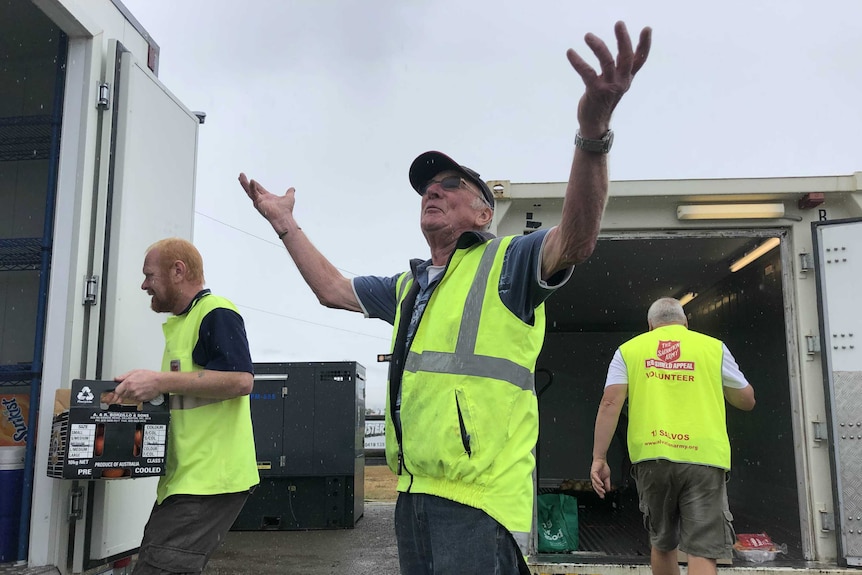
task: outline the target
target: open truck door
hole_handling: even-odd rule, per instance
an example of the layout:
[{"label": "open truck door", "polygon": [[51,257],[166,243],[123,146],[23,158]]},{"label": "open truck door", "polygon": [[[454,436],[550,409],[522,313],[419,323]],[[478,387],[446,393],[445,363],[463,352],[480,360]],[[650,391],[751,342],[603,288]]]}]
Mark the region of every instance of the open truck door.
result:
[{"label": "open truck door", "polygon": [[[109,53],[115,54],[114,67],[108,66],[100,93],[101,123],[98,156],[99,160],[95,224],[92,237],[93,277],[98,279],[100,296],[90,311],[88,332],[91,363],[87,368],[88,378],[107,380],[135,368],[160,369],[163,344],[161,325],[165,318],[151,311],[148,296],[141,291],[143,258],[149,245],[167,236],[192,239],[198,127],[199,117],[185,108],[146,67],[138,62],[118,41],[109,42]],[[76,487],[83,496],[75,528],[71,530],[74,572],[81,572],[136,552],[155,497],[156,478],[83,481]]]},{"label": "open truck door", "polygon": [[862,450],[862,299],[858,293],[862,270],[862,218],[813,222],[812,227],[820,323],[820,342],[824,381],[834,501],[835,518],[839,562],[854,566],[862,566]]}]

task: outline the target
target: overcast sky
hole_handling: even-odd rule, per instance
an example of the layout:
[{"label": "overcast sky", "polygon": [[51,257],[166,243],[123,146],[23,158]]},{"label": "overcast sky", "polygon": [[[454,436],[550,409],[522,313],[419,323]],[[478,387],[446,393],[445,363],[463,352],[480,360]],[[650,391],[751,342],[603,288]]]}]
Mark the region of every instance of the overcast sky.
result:
[{"label": "overcast sky", "polygon": [[489,179],[523,182],[563,181],[568,177],[581,81],[564,56],[569,47],[595,62],[582,37],[591,31],[607,41],[615,53],[613,22],[624,19],[635,41],[642,26],[654,28],[651,56],[614,115],[615,144],[611,156],[611,179],[620,180],[844,175],[862,170],[862,65],[862,3],[854,0],[728,0],[708,4],[687,0],[586,2],[571,0],[508,2],[481,0],[243,0],[122,0],[160,47],[160,78],[187,107],[208,114],[199,136],[195,239],[204,256],[208,288],[235,301],[245,318],[255,362],[358,361],[367,369],[367,406],[383,408],[387,365],[376,363],[376,354],[388,352],[391,328],[381,321],[321,307],[302,280],[271,228],[254,210],[235,179],[241,170],[275,192],[296,186],[296,219],[313,242],[348,277],[359,274],[392,275],[406,269],[409,258],[430,256],[419,228],[419,196],[408,186],[407,171],[412,158],[429,149],[442,150]]}]

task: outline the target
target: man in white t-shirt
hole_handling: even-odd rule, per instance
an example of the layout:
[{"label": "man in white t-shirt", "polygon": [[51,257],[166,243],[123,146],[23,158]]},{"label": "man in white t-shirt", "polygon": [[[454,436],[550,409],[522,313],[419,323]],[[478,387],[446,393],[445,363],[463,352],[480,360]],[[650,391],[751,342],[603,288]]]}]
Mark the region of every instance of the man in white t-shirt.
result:
[{"label": "man in white t-shirt", "polygon": [[730,448],[725,419],[725,401],[738,409],[749,411],[755,406],[754,392],[725,344],[716,339],[688,329],[687,318],[681,304],[674,298],[661,298],[652,304],[647,315],[649,331],[626,342],[617,349],[610,364],[603,395],[596,419],[591,476],[592,487],[602,499],[611,488],[607,452],[624,403],[628,400],[627,444],[642,511],[650,534],[652,571],[654,575],[678,575],[677,548],[688,554],[688,570],[691,575],[715,575],[717,559],[730,557],[733,540],[732,518],[728,506],[725,484],[730,465]]}]

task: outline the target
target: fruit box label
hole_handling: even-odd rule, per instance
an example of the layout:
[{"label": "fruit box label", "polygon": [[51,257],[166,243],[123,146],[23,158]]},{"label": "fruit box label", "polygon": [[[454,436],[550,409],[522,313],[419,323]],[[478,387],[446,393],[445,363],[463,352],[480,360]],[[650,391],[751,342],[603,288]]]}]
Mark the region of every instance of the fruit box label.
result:
[{"label": "fruit box label", "polygon": [[110,381],[86,380],[73,380],[71,390],[60,390],[68,394],[68,409],[56,414],[49,455],[48,476],[58,478],[116,479],[164,475],[170,415],[169,404],[166,397],[139,405],[108,405],[101,402],[102,394],[113,390],[117,383]]}]

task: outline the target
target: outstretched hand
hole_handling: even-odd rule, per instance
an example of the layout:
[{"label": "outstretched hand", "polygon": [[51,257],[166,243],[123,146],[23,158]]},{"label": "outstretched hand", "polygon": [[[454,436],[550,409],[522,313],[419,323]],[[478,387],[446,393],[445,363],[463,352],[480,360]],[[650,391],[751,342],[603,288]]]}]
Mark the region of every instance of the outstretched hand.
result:
[{"label": "outstretched hand", "polygon": [[295,203],[295,191],[293,187],[289,188],[284,195],[280,196],[267,191],[264,187],[254,180],[249,180],[244,173],[240,173],[238,180],[246,193],[259,213],[272,224],[274,229],[284,229],[284,219],[292,216]]},{"label": "outstretched hand", "polygon": [[618,53],[616,61],[604,41],[591,33],[586,34],[585,41],[598,59],[601,70],[599,75],[573,48],[567,51],[568,60],[581,77],[586,88],[578,107],[578,118],[583,135],[588,138],[597,138],[608,129],[612,112],[630,86],[635,75],[643,66],[649,54],[651,43],[651,28],[645,27],[641,32],[637,48],[633,53],[631,39],[624,23],[620,20],[615,26]]}]

